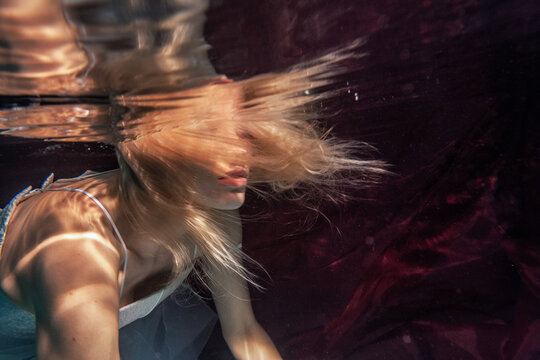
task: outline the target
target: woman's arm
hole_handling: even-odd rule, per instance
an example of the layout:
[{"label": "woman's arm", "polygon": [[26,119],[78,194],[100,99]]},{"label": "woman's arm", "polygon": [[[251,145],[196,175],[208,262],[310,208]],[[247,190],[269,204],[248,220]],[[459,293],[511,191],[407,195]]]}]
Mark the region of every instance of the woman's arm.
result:
[{"label": "woman's arm", "polygon": [[36,318],[38,360],[46,359],[65,360],[72,359],[85,360],[104,359],[119,360],[118,339],[118,312],[119,306],[118,283],[118,274],[119,254],[110,244],[99,235],[94,233],[70,233],[53,236],[46,239],[19,261],[18,281],[24,298],[33,306]]},{"label": "woman's arm", "polygon": [[256,320],[253,314],[246,281],[237,275],[229,272],[220,272],[214,279],[219,285],[212,284],[213,296],[221,324],[224,338],[232,352],[237,359],[263,360],[278,359],[282,359],[271,339]]},{"label": "woman's arm", "polygon": [[[230,271],[211,269],[213,275],[210,286],[221,324],[224,338],[232,352],[237,359],[266,360],[281,359],[276,347],[268,335],[254,317],[247,283],[242,277]],[[240,221],[231,221],[226,230],[232,236],[236,243],[241,243],[241,226]]]}]

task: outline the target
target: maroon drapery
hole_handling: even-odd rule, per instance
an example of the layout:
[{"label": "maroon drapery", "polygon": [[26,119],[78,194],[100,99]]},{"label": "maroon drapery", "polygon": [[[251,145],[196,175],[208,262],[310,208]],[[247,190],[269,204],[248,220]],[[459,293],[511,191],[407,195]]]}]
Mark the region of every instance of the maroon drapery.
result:
[{"label": "maroon drapery", "polygon": [[[303,1],[235,2],[215,7],[209,18],[208,35],[218,69],[233,76],[244,77],[256,72],[279,69],[365,35],[368,43],[360,49],[370,55],[346,64],[351,71],[340,77],[336,87],[343,88],[340,96],[323,104],[339,136],[369,141],[380,149],[378,156],[392,164],[395,175],[386,179],[376,190],[352,192],[356,198],[340,208],[324,208],[332,226],[322,216],[310,230],[300,231],[306,212],[294,204],[251,202],[243,211],[249,216],[262,207],[270,207],[274,213],[266,219],[245,225],[245,247],[251,255],[265,265],[272,277],[264,294],[253,292],[255,311],[287,359],[540,359],[540,256],[537,224],[539,169],[538,82],[540,7],[532,1],[441,1],[405,2],[386,0],[382,1]],[[217,335],[207,348],[206,358],[228,357]]]}]

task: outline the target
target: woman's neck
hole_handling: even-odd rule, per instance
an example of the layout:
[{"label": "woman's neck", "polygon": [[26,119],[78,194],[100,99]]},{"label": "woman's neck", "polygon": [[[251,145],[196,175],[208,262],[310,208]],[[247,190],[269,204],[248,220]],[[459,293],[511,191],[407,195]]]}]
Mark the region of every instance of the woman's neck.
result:
[{"label": "woman's neck", "polygon": [[119,172],[117,176],[110,181],[116,182],[117,194],[117,207],[115,212],[119,229],[128,239],[130,249],[142,258],[155,258],[165,250],[162,244],[166,242],[177,241],[185,235],[185,231],[182,225],[182,209],[176,206],[174,201],[156,198],[144,185],[133,181]]}]

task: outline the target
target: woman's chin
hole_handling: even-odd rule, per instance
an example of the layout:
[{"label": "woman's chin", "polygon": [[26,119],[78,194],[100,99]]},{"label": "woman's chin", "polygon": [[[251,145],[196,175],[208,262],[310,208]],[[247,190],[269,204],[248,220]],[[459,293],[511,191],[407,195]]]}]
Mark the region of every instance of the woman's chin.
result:
[{"label": "woman's chin", "polygon": [[245,198],[245,193],[229,193],[224,198],[214,199],[200,199],[200,204],[207,207],[218,210],[235,210],[239,208],[244,204]]},{"label": "woman's chin", "polygon": [[240,208],[243,204],[243,202],[241,203],[229,204],[222,206],[218,207],[214,207],[215,209],[220,210],[235,210]]},{"label": "woman's chin", "polygon": [[241,199],[237,199],[236,201],[231,201],[225,202],[216,206],[214,206],[215,209],[222,210],[235,210],[241,207],[244,203],[244,196],[242,196]]}]

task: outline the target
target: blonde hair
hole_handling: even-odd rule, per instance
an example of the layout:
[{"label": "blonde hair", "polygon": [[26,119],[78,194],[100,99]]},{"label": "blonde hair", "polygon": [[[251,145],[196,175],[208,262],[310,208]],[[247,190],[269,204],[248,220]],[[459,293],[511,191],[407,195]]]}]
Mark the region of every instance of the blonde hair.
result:
[{"label": "blonde hair", "polygon": [[[173,254],[178,273],[190,262],[192,247],[197,246],[203,263],[230,270],[251,281],[251,276],[243,265],[241,252],[231,250],[235,245],[222,227],[228,212],[209,209],[196,204],[197,193],[190,178],[191,165],[208,166],[217,156],[234,164],[237,153],[226,151],[239,142],[248,142],[252,151],[241,159],[251,168],[247,186],[265,197],[280,193],[292,198],[325,197],[332,201],[340,201],[344,186],[366,186],[374,183],[385,171],[385,164],[379,160],[357,158],[358,151],[372,148],[367,144],[335,139],[319,125],[317,112],[309,105],[335,93],[321,90],[342,70],[338,65],[341,60],[352,56],[350,49],[342,49],[309,62],[303,63],[281,73],[267,74],[232,83],[212,84],[202,88],[193,89],[165,98],[147,96],[123,97],[120,102],[131,109],[117,125],[117,153],[122,173],[121,198],[133,212],[129,214],[133,224],[145,224],[162,235],[157,240]],[[157,204],[165,211],[176,212],[188,235],[178,239],[172,228],[160,223],[158,215],[152,213],[150,204]],[[219,109],[220,97],[232,93],[238,105],[233,119],[224,118],[212,112],[213,106]],[[228,121],[235,121],[241,134],[240,138],[214,137],[207,129],[222,126]],[[130,191],[135,185],[145,191]],[[155,109],[141,117],[150,108]]]}]

